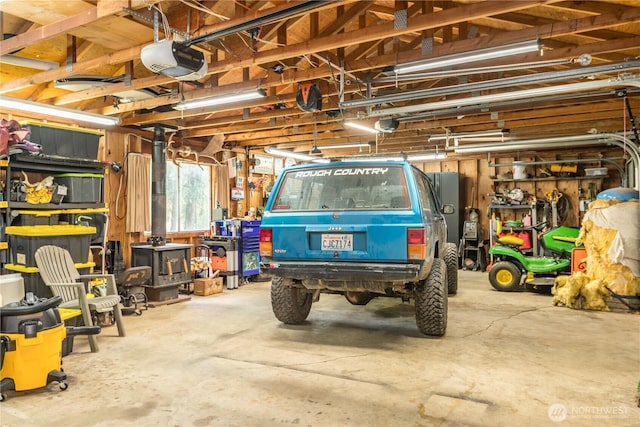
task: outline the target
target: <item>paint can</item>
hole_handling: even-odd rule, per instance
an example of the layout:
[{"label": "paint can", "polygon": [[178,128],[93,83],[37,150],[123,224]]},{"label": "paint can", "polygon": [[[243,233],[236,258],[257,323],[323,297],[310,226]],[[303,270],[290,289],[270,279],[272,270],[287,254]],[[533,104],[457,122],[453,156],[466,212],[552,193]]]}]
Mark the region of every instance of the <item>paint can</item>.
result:
[{"label": "paint can", "polygon": [[527,170],[525,165],[523,163],[525,162],[518,161],[514,161],[512,167],[513,179],[526,179],[527,177]]}]

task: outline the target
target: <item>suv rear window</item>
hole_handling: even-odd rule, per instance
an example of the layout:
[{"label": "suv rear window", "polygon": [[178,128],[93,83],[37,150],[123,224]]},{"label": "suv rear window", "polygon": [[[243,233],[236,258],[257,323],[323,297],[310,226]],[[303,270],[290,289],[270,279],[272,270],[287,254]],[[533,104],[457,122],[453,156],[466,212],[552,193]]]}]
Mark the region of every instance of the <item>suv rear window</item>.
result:
[{"label": "suv rear window", "polygon": [[316,168],[300,169],[287,171],[272,206],[272,211],[292,210],[301,211],[313,211],[329,209],[356,209],[360,210],[399,209],[406,209],[410,207],[410,202],[405,177],[401,166],[387,165],[376,167],[355,165],[347,167],[343,166],[338,167],[320,166]]}]

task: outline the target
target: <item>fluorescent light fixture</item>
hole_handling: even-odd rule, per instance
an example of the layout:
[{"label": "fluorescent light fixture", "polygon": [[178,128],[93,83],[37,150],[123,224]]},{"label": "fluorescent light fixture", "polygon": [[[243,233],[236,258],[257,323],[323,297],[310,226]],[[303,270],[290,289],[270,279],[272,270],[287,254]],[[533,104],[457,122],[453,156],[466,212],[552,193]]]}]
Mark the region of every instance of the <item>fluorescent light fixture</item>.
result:
[{"label": "fluorescent light fixture", "polygon": [[[568,79],[573,77],[582,78],[587,75],[592,76],[611,73],[618,74],[623,70],[632,70],[640,68],[640,61],[635,60],[621,63],[616,63],[590,67],[586,69],[569,69],[561,71],[546,72],[520,76],[509,77],[463,84],[410,91],[404,91],[360,99],[339,102],[339,108],[357,108],[377,104],[391,104],[401,101],[412,101],[425,98],[443,97],[456,94],[479,92],[484,90],[514,87],[520,87],[524,84],[531,83],[540,83],[551,82]],[[464,71],[458,69],[458,75]]]},{"label": "fluorescent light fixture", "polygon": [[249,100],[262,98],[266,96],[266,92],[262,89],[256,89],[258,90],[237,93],[217,96],[188,101],[183,101],[175,105],[173,108],[177,110],[182,110],[191,109],[209,106],[214,106],[231,103]]},{"label": "fluorescent light fixture", "polygon": [[508,129],[497,129],[497,130],[462,133],[447,133],[443,134],[431,135],[428,139],[429,142],[443,140],[458,139],[485,138],[483,137],[503,136],[511,131]]},{"label": "fluorescent light fixture", "polygon": [[450,99],[423,104],[415,104],[399,107],[371,111],[368,117],[387,116],[397,114],[403,114],[421,111],[433,111],[448,108],[456,108],[474,105],[482,105],[487,103],[491,103],[551,95],[555,95],[600,89],[609,87],[624,86],[630,85],[640,87],[640,75],[630,74],[622,74],[614,78],[553,86],[546,86],[537,88],[498,93],[454,99]]},{"label": "fluorescent light fixture", "polygon": [[382,156],[378,157],[374,156],[361,157],[345,158],[344,161],[355,161],[359,162],[370,161],[401,161],[405,160],[410,161],[440,160],[447,158],[446,153],[424,153],[422,154],[415,154],[404,156],[400,155],[394,156]]},{"label": "fluorescent light fixture", "polygon": [[288,158],[291,158],[304,161],[310,161],[322,163],[329,163],[331,160],[312,156],[302,153],[295,152],[287,150],[283,150],[275,148],[268,147],[265,148],[265,152],[272,155],[277,156]]},{"label": "fluorescent light fixture", "polygon": [[57,62],[26,57],[21,56],[12,54],[7,54],[0,57],[0,63],[10,65],[18,66],[33,69],[44,70],[46,71],[59,68],[61,66]]},{"label": "fluorescent light fixture", "polygon": [[446,158],[447,157],[446,153],[425,153],[427,154],[423,154],[409,155],[408,158],[409,161],[414,161],[435,160],[441,160]]},{"label": "fluorescent light fixture", "polygon": [[67,119],[68,120],[80,121],[97,125],[110,126],[118,125],[120,121],[119,117],[115,117],[97,114],[66,108],[13,98],[4,96],[0,96],[0,108],[4,108],[8,109],[40,114]]},{"label": "fluorescent light fixture", "polygon": [[371,127],[355,122],[349,121],[345,121],[344,124],[345,125],[350,127],[356,129],[375,134],[379,133],[380,131]]},{"label": "fluorescent light fixture", "polygon": [[346,144],[327,145],[321,146],[316,147],[321,150],[328,149],[326,150],[335,149],[359,148],[367,147],[371,147],[371,143],[348,143]]},{"label": "fluorescent light fixture", "polygon": [[[493,152],[514,151],[529,150],[534,151],[543,147],[543,144],[537,144],[527,141],[512,141],[514,142],[499,144],[479,144],[460,146],[454,148],[454,152],[457,154],[468,154]],[[558,139],[557,142],[551,142],[544,145],[544,148],[551,148],[555,145],[564,148],[584,145],[590,143],[583,141],[566,141]]]},{"label": "fluorescent light fixture", "polygon": [[541,43],[539,39],[529,41],[521,42],[493,48],[479,49],[472,52],[466,52],[438,57],[396,65],[393,70],[397,74],[405,74],[414,72],[440,68],[444,68],[449,66],[474,62],[537,51],[541,50]]}]

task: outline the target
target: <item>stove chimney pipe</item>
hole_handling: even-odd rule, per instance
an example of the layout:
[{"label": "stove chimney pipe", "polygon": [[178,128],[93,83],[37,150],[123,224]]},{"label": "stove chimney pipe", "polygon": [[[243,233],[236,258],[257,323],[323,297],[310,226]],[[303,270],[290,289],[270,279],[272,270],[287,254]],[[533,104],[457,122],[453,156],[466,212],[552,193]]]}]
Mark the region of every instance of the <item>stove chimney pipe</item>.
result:
[{"label": "stove chimney pipe", "polygon": [[159,126],[154,126],[154,138],[152,144],[152,177],[151,220],[152,235],[148,242],[153,246],[164,246],[166,238],[166,195],[165,180],[166,174],[165,151],[165,132],[163,127]]}]

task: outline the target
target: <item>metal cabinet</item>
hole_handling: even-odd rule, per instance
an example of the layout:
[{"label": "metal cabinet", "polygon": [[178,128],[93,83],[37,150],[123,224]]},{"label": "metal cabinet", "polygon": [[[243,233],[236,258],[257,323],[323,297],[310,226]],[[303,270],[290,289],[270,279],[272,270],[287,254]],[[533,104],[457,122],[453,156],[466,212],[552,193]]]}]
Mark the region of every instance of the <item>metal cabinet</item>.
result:
[{"label": "metal cabinet", "polygon": [[459,173],[455,172],[441,172],[439,173],[426,173],[431,180],[433,184],[436,195],[442,205],[453,205],[455,209],[453,213],[449,214],[444,214],[447,223],[448,233],[447,241],[458,245],[461,238],[462,216],[464,207],[463,194],[461,190],[461,177]]},{"label": "metal cabinet", "polygon": [[239,279],[258,275],[260,271],[259,242],[259,234],[260,220],[225,220],[214,226],[214,230],[222,230],[226,235],[201,236],[201,244],[210,249],[212,269],[220,271],[220,275],[226,277],[226,285],[227,289],[237,288]]}]

